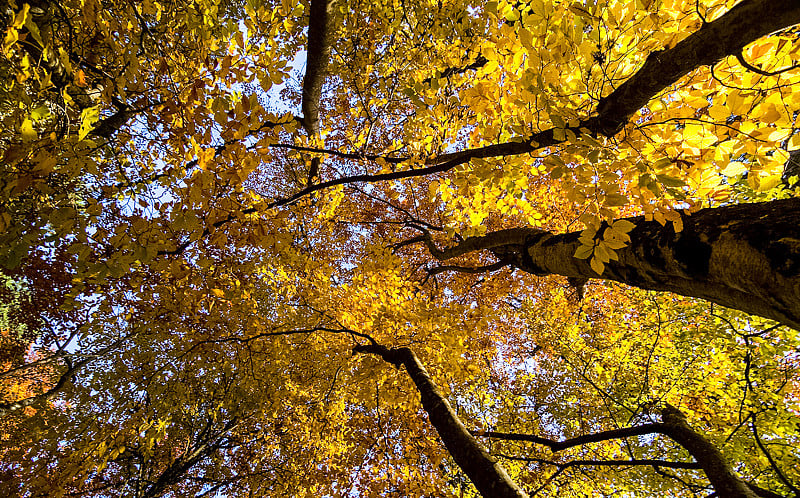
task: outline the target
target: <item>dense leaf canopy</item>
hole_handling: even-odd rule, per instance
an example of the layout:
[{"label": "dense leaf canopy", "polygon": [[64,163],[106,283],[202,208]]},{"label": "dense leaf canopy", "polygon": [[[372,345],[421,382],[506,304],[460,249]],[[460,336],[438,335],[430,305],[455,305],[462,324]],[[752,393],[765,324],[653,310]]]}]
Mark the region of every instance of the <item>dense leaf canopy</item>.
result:
[{"label": "dense leaf canopy", "polygon": [[0,494],[4,496],[690,496],[800,496],[800,200],[794,190],[800,167],[800,6],[798,0],[475,1],[187,0],[0,0],[4,36],[0,56],[0,336]]}]

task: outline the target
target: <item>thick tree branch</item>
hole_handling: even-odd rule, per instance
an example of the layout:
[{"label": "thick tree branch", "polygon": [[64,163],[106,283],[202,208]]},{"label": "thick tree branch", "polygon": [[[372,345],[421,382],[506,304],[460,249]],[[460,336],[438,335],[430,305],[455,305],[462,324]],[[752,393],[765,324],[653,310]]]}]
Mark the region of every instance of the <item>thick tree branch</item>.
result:
[{"label": "thick tree branch", "polygon": [[499,463],[483,448],[469,432],[428,374],[426,370],[412,350],[408,348],[389,349],[381,345],[360,345],[353,348],[354,352],[378,355],[384,360],[398,367],[405,366],[406,370],[419,391],[423,407],[454,460],[467,475],[482,495],[487,498],[526,497],[526,493],[516,485]]},{"label": "thick tree branch", "polygon": [[[320,104],[323,85],[331,52],[331,41],[333,30],[332,24],[333,8],[336,0],[311,0],[310,4],[306,69],[303,84],[301,107],[303,115],[301,122],[305,130],[312,139],[316,139],[320,135],[319,118]],[[315,156],[311,161],[308,177],[308,185],[317,176],[321,159]]]},{"label": "thick tree branch", "polygon": [[115,98],[112,102],[117,110],[114,114],[104,118],[98,122],[94,129],[89,133],[92,135],[108,139],[116,133],[135,113],[135,111],[129,109],[129,106]]},{"label": "thick tree branch", "polygon": [[650,54],[642,67],[611,94],[601,100],[597,110],[598,116],[590,128],[605,135],[615,135],[634,113],[647,104],[650,99],[693,69],[701,66],[714,64],[726,56],[739,54],[744,47],[757,39],[784,28],[800,23],[800,0],[746,0],[739,3],[715,21],[708,23],[672,48]]},{"label": "thick tree branch", "polygon": [[[800,3],[796,0],[781,2],[769,0],[744,0],[715,21],[706,24],[699,30],[680,42],[675,47],[650,54],[642,67],[628,80],[599,102],[597,116],[581,121],[579,126],[567,128],[577,136],[584,130],[608,136],[612,136],[619,132],[631,116],[667,87],[692,70],[704,65],[713,64],[725,56],[737,54],[748,44],[775,31],[800,23]],[[315,191],[342,184],[361,182],[375,182],[422,176],[448,171],[473,159],[526,154],[564,141],[554,138],[554,129],[550,128],[526,137],[520,137],[513,141],[443,154],[425,161],[428,167],[386,174],[366,175],[354,175],[311,186],[280,202],[292,202]],[[362,155],[339,152],[335,155],[347,155],[362,159]],[[393,158],[397,163],[403,159]]]},{"label": "thick tree branch", "polygon": [[558,274],[568,277],[589,279],[600,278],[650,290],[667,291],[708,300],[725,306],[772,319],[800,330],[800,197],[763,203],[742,204],[701,210],[689,216],[683,216],[683,231],[676,233],[671,225],[662,226],[657,221],[647,221],[641,216],[626,219],[637,226],[629,233],[631,240],[628,246],[616,251],[617,260],[608,261],[601,276],[590,267],[589,260],[573,257],[580,244],[580,232],[554,234],[534,229],[515,229],[493,232],[481,237],[470,238],[447,250],[439,250],[425,234],[410,241],[425,243],[434,257],[441,260],[457,257],[476,250],[489,249],[500,258],[511,258],[521,270],[538,275]]},{"label": "thick tree branch", "polygon": [[579,233],[541,236],[526,251],[531,267],[521,269],[538,274],[556,273],[570,277],[599,278],[612,280],[643,288],[702,298],[729,307],[772,319],[800,330],[800,198],[762,203],[744,204],[702,210],[683,218],[684,228],[676,234],[672,226],[662,226],[654,221],[646,221],[641,217],[629,218],[636,226],[630,233],[630,245],[617,251],[618,260],[608,262],[602,275],[597,275],[589,265],[589,261],[573,257],[579,245]]},{"label": "thick tree branch", "polygon": [[705,437],[690,427],[682,413],[668,404],[662,411],[662,419],[665,426],[665,434],[686,449],[701,466],[718,495],[725,498],[754,498],[758,496],[734,472],[723,456],[719,449]]},{"label": "thick tree branch", "polygon": [[322,88],[331,52],[331,36],[333,31],[331,21],[335,0],[311,0],[310,4],[306,71],[303,82],[303,90],[301,108],[303,113],[302,122],[304,129],[313,137],[319,135],[319,113]]}]

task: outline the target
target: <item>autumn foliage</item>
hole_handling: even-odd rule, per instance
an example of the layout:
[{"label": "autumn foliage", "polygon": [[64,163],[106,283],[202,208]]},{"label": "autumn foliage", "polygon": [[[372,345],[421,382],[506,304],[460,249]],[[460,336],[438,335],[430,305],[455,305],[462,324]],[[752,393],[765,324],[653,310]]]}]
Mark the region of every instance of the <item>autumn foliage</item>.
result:
[{"label": "autumn foliage", "polygon": [[800,2],[759,0],[516,1],[146,0],[141,2],[0,0],[3,38],[0,54],[0,318],[0,496],[643,496],[800,496],[800,200],[796,195],[800,142]]}]

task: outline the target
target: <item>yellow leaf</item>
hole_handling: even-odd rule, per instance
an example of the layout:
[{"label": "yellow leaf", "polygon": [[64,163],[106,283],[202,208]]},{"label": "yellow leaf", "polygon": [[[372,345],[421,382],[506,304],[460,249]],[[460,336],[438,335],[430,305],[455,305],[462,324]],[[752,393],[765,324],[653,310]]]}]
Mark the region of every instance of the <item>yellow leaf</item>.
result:
[{"label": "yellow leaf", "polygon": [[612,225],[612,229],[616,232],[618,232],[626,234],[632,230],[636,226],[634,223],[627,220],[622,219],[615,221]]},{"label": "yellow leaf", "polygon": [[534,51],[533,42],[533,36],[529,30],[523,27],[519,31],[520,42],[524,48],[525,48],[529,51]]},{"label": "yellow leaf", "polygon": [[765,110],[760,116],[760,120],[765,123],[773,123],[777,121],[782,117],[782,113],[779,112],[774,104],[768,104]]},{"label": "yellow leaf", "polygon": [[727,119],[730,115],[730,111],[725,107],[721,105],[712,105],[708,110],[709,115],[714,119],[720,121]]},{"label": "yellow leaf", "polygon": [[205,170],[214,158],[216,154],[216,150],[213,148],[206,148],[200,150],[197,155],[197,164],[201,169]]},{"label": "yellow leaf", "polygon": [[11,27],[16,30],[22,27],[25,23],[28,18],[30,9],[30,4],[29,6],[26,2],[22,7],[21,11],[16,14],[15,19]]},{"label": "yellow leaf", "polygon": [[12,28],[8,28],[4,39],[3,46],[3,51],[5,54],[9,54],[10,49],[19,39],[18,30]]},{"label": "yellow leaf", "polygon": [[706,148],[718,141],[718,137],[710,130],[709,130],[704,126],[693,123],[688,123],[684,130],[684,139],[689,143],[699,148]]},{"label": "yellow leaf", "polygon": [[594,257],[590,260],[590,265],[594,272],[595,271],[598,275],[602,275],[604,271],[604,263],[600,262],[598,258]]},{"label": "yellow leaf", "polygon": [[765,177],[760,178],[759,186],[758,187],[758,191],[766,191],[771,189],[777,186],[781,181],[781,174],[769,175]]},{"label": "yellow leaf", "polygon": [[565,128],[566,124],[564,120],[561,116],[554,114],[550,114],[550,118],[553,123],[554,127],[559,128]]},{"label": "yellow leaf", "polygon": [[210,291],[215,295],[215,296],[220,298],[224,297],[225,294],[223,290],[216,288],[215,288]]},{"label": "yellow leaf", "polygon": [[81,124],[78,135],[79,140],[82,140],[87,137],[90,132],[94,129],[94,125],[99,119],[99,106],[95,106],[84,109],[81,113]]},{"label": "yellow leaf", "polygon": [[[617,239],[610,240],[606,240],[602,242],[609,247],[609,248],[613,250],[620,249],[627,247],[627,243],[621,240]],[[611,253],[614,255],[610,258],[617,260],[616,253]]]},{"label": "yellow leaf", "polygon": [[722,174],[729,177],[735,176],[744,173],[748,168],[744,163],[735,161],[729,163],[725,168],[721,170]]},{"label": "yellow leaf", "polygon": [[38,138],[38,134],[33,127],[31,119],[26,118],[20,127],[20,131],[22,135],[23,141],[27,141],[26,142],[34,140]]},{"label": "yellow leaf", "polygon": [[618,194],[606,194],[605,199],[605,205],[610,206],[623,206],[628,203],[628,199],[626,196]]},{"label": "yellow leaf", "polygon": [[775,142],[783,141],[791,132],[791,130],[783,129],[778,127],[775,131],[771,132],[768,136],[768,140]]},{"label": "yellow leaf", "polygon": [[592,254],[593,250],[593,246],[589,245],[580,245],[576,250],[573,257],[580,259],[587,259]]},{"label": "yellow leaf", "polygon": [[739,115],[746,114],[750,107],[746,105],[748,101],[738,90],[733,90],[728,96],[725,106],[730,110],[732,114]]}]

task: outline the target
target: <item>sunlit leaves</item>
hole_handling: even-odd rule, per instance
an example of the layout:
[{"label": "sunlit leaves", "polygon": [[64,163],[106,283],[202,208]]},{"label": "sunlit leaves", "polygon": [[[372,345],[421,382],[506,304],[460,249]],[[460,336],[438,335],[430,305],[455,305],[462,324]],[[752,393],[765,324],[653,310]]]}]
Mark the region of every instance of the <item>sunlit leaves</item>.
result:
[{"label": "sunlit leaves", "polygon": [[99,118],[99,110],[97,106],[84,109],[81,113],[80,118],[80,127],[78,131],[78,137],[80,141],[87,137],[94,127]]},{"label": "sunlit leaves", "polygon": [[[779,196],[785,153],[800,146],[794,112],[800,103],[797,34],[791,30],[759,39],[740,54],[755,72],[732,56],[673,81],[612,138],[585,129],[602,101],[651,57],[730,9],[732,1],[550,2],[337,2],[331,61],[324,85],[320,136],[308,136],[299,113],[308,42],[308,2],[149,1],[108,5],[89,0],[55,3],[46,23],[19,1],[3,34],[2,67],[11,75],[0,89],[2,137],[0,248],[4,265],[26,267],[33,247],[52,258],[62,250],[70,257],[67,283],[52,305],[71,315],[55,319],[53,341],[24,343],[24,363],[52,354],[52,363],[28,366],[36,383],[5,383],[11,396],[23,398],[50,386],[65,360],[88,362],[63,389],[22,421],[26,431],[6,430],[8,493],[84,494],[102,488],[131,496],[175,470],[176,480],[153,494],[198,495],[211,492],[265,496],[467,495],[469,485],[440,445],[405,374],[375,358],[352,354],[353,346],[371,341],[414,349],[470,428],[496,426],[561,438],[650,420],[663,400],[681,407],[747,474],[765,485],[774,475],[745,428],[754,419],[780,461],[795,463],[797,380],[796,336],[762,321],[684,300],[553,278],[534,278],[496,264],[506,255],[498,246],[439,262],[419,235],[442,248],[494,230],[523,227],[581,233],[574,257],[587,261],[599,278],[627,247],[636,226],[623,218],[639,215],[681,232],[683,219],[702,207]],[[681,483],[648,470],[590,470],[596,490],[566,471],[544,489],[556,493],[678,494]],[[657,439],[601,444],[559,458],[684,457],[672,444]],[[424,176],[418,171],[443,165],[471,147],[535,143],[538,132],[551,133],[557,144],[520,155],[484,155]],[[507,466],[523,485],[533,490],[556,473],[551,465],[516,461]],[[552,458],[547,451],[508,445],[519,456]],[[698,473],[685,472],[685,482],[705,484]],[[322,165],[314,178],[307,173],[314,158]]]}]

